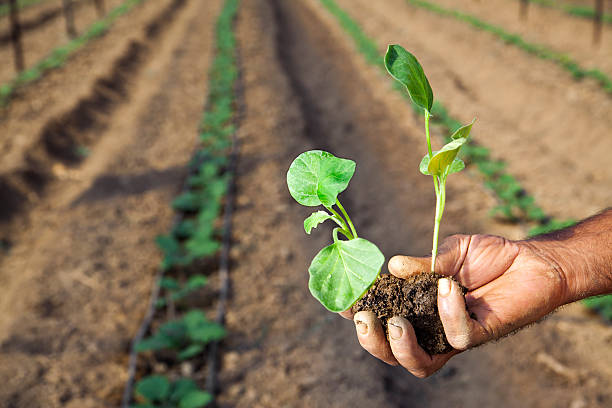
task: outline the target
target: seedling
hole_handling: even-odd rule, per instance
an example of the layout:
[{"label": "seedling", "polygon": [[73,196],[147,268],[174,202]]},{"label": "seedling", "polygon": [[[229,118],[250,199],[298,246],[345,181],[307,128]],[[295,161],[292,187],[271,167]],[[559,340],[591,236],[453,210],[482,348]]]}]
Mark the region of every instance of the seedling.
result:
[{"label": "seedling", "polygon": [[184,408],[200,408],[206,406],[214,399],[210,393],[200,390],[196,383],[192,380],[187,378],[181,378],[171,383],[166,377],[159,375],[151,375],[140,380],[136,385],[136,389],[137,400],[143,401],[135,405],[131,405],[131,408],[169,408],[173,407]]},{"label": "seedling", "polygon": [[140,352],[167,349],[173,349],[178,351],[178,359],[183,360],[192,357],[202,352],[207,344],[213,341],[222,339],[226,333],[224,328],[217,323],[209,321],[201,311],[197,310],[192,310],[181,319],[170,321],[161,326],[158,331],[150,337],[144,339],[136,345],[136,351]]},{"label": "seedling", "polygon": [[420,172],[433,177],[436,199],[436,210],[434,226],[431,268],[431,273],[435,272],[434,270],[438,247],[439,229],[444,210],[446,198],[446,182],[449,175],[465,169],[465,163],[456,156],[460,150],[467,142],[474,121],[457,129],[451,136],[451,141],[437,151],[432,150],[429,125],[433,103],[433,93],[428,80],[420,64],[414,55],[398,45],[390,45],[384,59],[385,67],[392,77],[405,86],[413,103],[424,111],[425,123],[425,133],[427,145],[427,151],[420,164]]},{"label": "seedling", "polygon": [[[379,276],[385,258],[377,246],[358,236],[352,221],[337,196],[345,190],[355,171],[355,161],[338,158],[327,152],[316,150],[303,153],[296,158],[289,168],[287,181],[290,193],[297,202],[305,206],[323,206],[328,211],[316,211],[304,221],[304,228],[308,234],[320,223],[330,220],[337,224],[332,233],[334,243],[320,250],[309,267],[311,293],[328,309],[335,312],[346,310],[365,294]],[[427,151],[420,164],[420,170],[423,174],[432,176],[436,195],[436,211],[434,227],[431,272],[433,273],[437,254],[439,230],[446,199],[446,183],[448,175],[461,171],[466,165],[456,155],[467,141],[473,122],[461,127],[452,134],[450,142],[437,151],[433,151],[430,138],[429,121],[433,104],[433,92],[420,64],[413,55],[398,45],[390,45],[384,60],[387,71],[406,88],[412,100],[425,114],[425,128]],[[345,238],[340,240],[339,233]]]}]

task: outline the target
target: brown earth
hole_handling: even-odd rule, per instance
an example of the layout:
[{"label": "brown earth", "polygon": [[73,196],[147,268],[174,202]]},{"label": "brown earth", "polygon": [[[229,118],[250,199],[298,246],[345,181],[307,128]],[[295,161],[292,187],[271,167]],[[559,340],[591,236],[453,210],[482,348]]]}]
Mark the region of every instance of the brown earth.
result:
[{"label": "brown earth", "polygon": [[[64,18],[60,1],[46,1],[34,6],[28,7],[20,11],[19,18],[22,29],[22,45],[24,53],[25,68],[30,67],[49,54],[52,49],[67,43],[70,39],[66,31]],[[10,81],[16,74],[14,67],[14,58],[12,46],[10,42],[10,27],[8,18],[0,18],[0,61],[4,61],[0,65],[0,84]],[[73,10],[75,26],[78,34],[82,33],[90,24],[99,19],[93,1],[87,0],[74,1]],[[123,0],[105,0],[106,10],[110,10],[123,2]]]},{"label": "brown earth", "polygon": [[[112,72],[119,72],[114,84],[121,90],[119,95],[109,92],[104,108],[92,110],[91,121],[79,131],[91,135],[88,146],[90,152],[80,165],[67,166],[60,161],[59,179],[48,182],[45,191],[27,213],[15,218],[19,232],[10,236],[15,244],[0,262],[0,407],[98,407],[117,406],[127,378],[127,351],[146,308],[152,283],[160,258],[153,237],[168,230],[172,216],[170,202],[179,189],[186,171],[185,166],[193,151],[206,93],[207,72],[213,49],[213,26],[222,1],[209,2],[164,0],[147,2],[89,50],[79,55],[63,69],[27,92],[28,97],[14,101],[10,111],[33,115],[29,123],[21,123],[23,135],[35,145],[41,128],[60,115],[76,115],[72,110],[88,87],[92,94],[99,79]],[[36,100],[37,92],[44,107],[54,112],[37,118],[29,101]],[[93,50],[97,50],[96,69],[89,69]],[[76,92],[71,80],[77,78],[82,92]],[[11,116],[1,126],[17,122],[19,117]],[[54,100],[69,112],[52,108]],[[154,22],[156,34],[147,29]],[[57,87],[63,77],[65,88]],[[125,55],[131,56],[127,65]]]},{"label": "brown earth", "polygon": [[[348,190],[341,196],[361,235],[378,244],[387,256],[397,253],[424,254],[428,252],[433,211],[433,194],[430,181],[416,172],[423,149],[422,126],[399,96],[390,91],[389,82],[377,70],[366,65],[336,21],[316,2],[287,2],[280,0],[258,0],[243,3],[237,26],[244,72],[246,115],[240,131],[241,153],[238,174],[238,206],[235,216],[232,278],[234,293],[226,321],[231,334],[225,344],[219,405],[225,407],[352,407],[386,406],[453,407],[490,406],[518,407],[603,406],[611,404],[610,329],[576,305],[562,310],[540,324],[497,343],[455,356],[440,373],[426,380],[418,380],[400,368],[389,367],[372,358],[357,345],[353,324],[325,311],[307,291],[307,265],[318,250],[330,240],[325,229],[307,237],[302,230],[302,221],[310,212],[292,201],[286,189],[285,174],[295,155],[312,148],[328,149],[338,156],[355,159],[359,166]],[[471,172],[458,175],[449,183],[450,195],[442,235],[455,231],[497,233],[516,238],[523,234],[522,228],[494,223],[485,216],[494,201]],[[363,6],[349,1],[362,22],[373,21],[383,26],[382,17]]]},{"label": "brown earth", "polygon": [[[559,218],[584,218],[609,206],[612,200],[612,171],[602,171],[601,164],[606,162],[612,143],[609,131],[612,125],[612,98],[592,81],[574,81],[568,72],[554,64],[530,55],[464,23],[409,5],[403,0],[390,0],[376,5],[366,0],[338,0],[339,4],[359,22],[370,37],[376,40],[382,54],[389,43],[399,43],[414,53],[423,65],[434,90],[435,97],[443,103],[451,115],[466,123],[477,117],[472,136],[479,143],[491,149],[494,157],[505,160],[508,164],[508,172],[516,177],[535,198],[547,213]],[[431,27],[444,27],[437,30]]]}]

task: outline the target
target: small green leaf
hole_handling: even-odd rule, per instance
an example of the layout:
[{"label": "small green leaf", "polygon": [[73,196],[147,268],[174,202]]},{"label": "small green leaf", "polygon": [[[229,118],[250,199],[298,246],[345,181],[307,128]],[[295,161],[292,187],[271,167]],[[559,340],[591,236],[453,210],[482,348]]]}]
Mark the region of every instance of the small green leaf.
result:
[{"label": "small green leaf", "polygon": [[160,287],[170,290],[178,290],[179,288],[179,284],[175,279],[168,277],[163,277],[160,281]]},{"label": "small green leaf", "polygon": [[430,160],[428,166],[428,172],[433,175],[442,176],[446,172],[448,167],[453,163],[462,145],[467,142],[467,138],[459,138],[453,140],[444,146],[440,150],[436,152]]},{"label": "small green leaf", "polygon": [[310,279],[309,288],[313,296],[317,299],[329,310],[333,312],[338,312],[346,310],[365,293],[377,278],[385,259],[383,254],[373,243],[361,238],[348,241],[338,241],[333,244],[322,249],[313,260],[309,268]]},{"label": "small green leaf", "polygon": [[186,284],[186,288],[188,288],[192,290],[198,289],[205,286],[207,284],[207,280],[206,276],[200,275],[195,275],[191,277],[190,277]]},{"label": "small green leaf", "polygon": [[179,404],[179,408],[200,408],[205,406],[212,402],[213,398],[211,394],[207,392],[201,391],[191,391],[180,400]]},{"label": "small green leaf", "polygon": [[336,203],[337,195],[346,189],[355,171],[355,162],[347,159],[338,158],[330,153],[318,150],[303,152],[292,163],[287,174],[287,184],[292,197],[299,203],[306,206],[314,206],[323,205],[329,208]]},{"label": "small green leaf", "polygon": [[186,378],[180,378],[172,384],[172,390],[170,396],[169,401],[176,404],[184,397],[189,393],[193,391],[197,391],[198,387],[196,383],[192,379]]},{"label": "small green leaf", "polygon": [[324,211],[317,211],[313,213],[308,217],[304,221],[304,229],[307,234],[311,234],[312,229],[317,227],[321,223],[329,219],[331,219],[334,217],[332,215]]},{"label": "small green leaf", "polygon": [[166,377],[158,375],[151,375],[153,376],[146,377],[139,381],[136,387],[136,392],[149,402],[164,401],[168,397],[170,390],[170,383]]},{"label": "small green leaf", "polygon": [[428,168],[430,160],[429,154],[425,154],[425,155],[421,161],[419,167],[420,172],[425,175],[432,175],[429,172]]},{"label": "small green leaf", "polygon": [[394,78],[404,85],[408,91],[411,99],[414,103],[430,112],[433,104],[433,92],[422,67],[414,55],[407,51],[402,47],[398,45],[389,45],[384,61],[385,67],[390,74]]},{"label": "small green leaf", "polygon": [[451,164],[449,170],[448,174],[451,174],[456,173],[461,171],[465,168],[465,164],[462,159],[456,158],[455,158]]},{"label": "small green leaf", "polygon": [[182,350],[178,353],[178,356],[179,360],[184,360],[195,356],[199,354],[203,351],[204,347],[202,344],[191,344],[186,348]]},{"label": "small green leaf", "polygon": [[466,125],[463,126],[458,129],[451,135],[451,139],[454,140],[462,138],[468,138],[472,127],[476,120],[475,117],[470,124]]}]

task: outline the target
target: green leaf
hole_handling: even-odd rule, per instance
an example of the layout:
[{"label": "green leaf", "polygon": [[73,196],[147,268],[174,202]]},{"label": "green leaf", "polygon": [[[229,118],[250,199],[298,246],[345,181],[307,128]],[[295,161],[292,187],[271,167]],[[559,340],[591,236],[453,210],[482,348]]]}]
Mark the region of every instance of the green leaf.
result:
[{"label": "green leaf", "polygon": [[427,152],[423,158],[420,163],[419,168],[420,172],[425,175],[432,175],[429,172],[428,168],[430,160],[429,154]]},{"label": "green leaf", "polygon": [[456,173],[461,171],[465,168],[465,164],[462,159],[456,158],[455,158],[451,164],[450,167],[448,174],[451,174]]},{"label": "green leaf", "polygon": [[170,383],[166,377],[158,375],[151,375],[153,376],[146,377],[139,381],[136,387],[136,392],[149,402],[164,401],[168,397],[170,390]]},{"label": "green leaf", "polygon": [[347,159],[338,158],[330,153],[318,150],[301,153],[292,163],[287,174],[287,183],[292,197],[299,203],[306,206],[314,206],[323,205],[329,208],[336,203],[337,195],[346,189],[355,171],[355,162]]},{"label": "green leaf", "polygon": [[191,277],[190,277],[186,284],[186,288],[188,288],[192,290],[195,290],[205,286],[207,283],[207,279],[205,276],[201,275],[195,275]]},{"label": "green leaf", "polygon": [[476,120],[475,117],[470,124],[466,125],[463,126],[459,128],[451,135],[451,139],[454,140],[462,138],[468,138],[471,131],[471,129]]},{"label": "green leaf", "polygon": [[459,138],[453,140],[444,146],[440,150],[436,152],[430,160],[428,166],[428,172],[433,175],[442,176],[453,162],[455,159],[462,145],[467,142],[467,138]]},{"label": "green leaf", "polygon": [[211,394],[207,392],[201,391],[191,391],[180,400],[179,404],[179,408],[200,408],[205,406],[212,402],[213,398]]},{"label": "green leaf", "polygon": [[312,213],[309,217],[304,220],[304,228],[307,234],[310,234],[313,228],[315,228],[321,223],[329,219],[331,219],[334,217],[332,215],[324,211],[319,211]]},{"label": "green leaf", "polygon": [[195,356],[199,354],[203,351],[204,347],[202,344],[191,344],[186,348],[182,350],[178,353],[178,357],[180,360],[184,360]]},{"label": "green leaf", "polygon": [[192,379],[186,378],[180,378],[172,384],[172,389],[169,400],[173,403],[178,404],[180,400],[184,397],[189,393],[193,391],[197,391],[198,387],[196,383]]},{"label": "green leaf", "polygon": [[313,260],[309,268],[310,279],[309,288],[313,296],[317,299],[329,310],[333,312],[340,312],[346,310],[365,293],[377,278],[385,259],[383,254],[373,243],[361,238],[348,241],[338,241],[333,244],[322,249]]},{"label": "green leaf", "polygon": [[404,85],[408,91],[410,97],[414,103],[430,112],[433,104],[433,92],[426,76],[420,64],[414,55],[407,51],[402,47],[398,45],[389,45],[387,52],[384,58],[385,67],[390,74],[394,78]]},{"label": "green leaf", "polygon": [[168,290],[178,290],[179,288],[179,284],[175,279],[168,277],[163,277],[160,281],[160,287],[161,287]]}]

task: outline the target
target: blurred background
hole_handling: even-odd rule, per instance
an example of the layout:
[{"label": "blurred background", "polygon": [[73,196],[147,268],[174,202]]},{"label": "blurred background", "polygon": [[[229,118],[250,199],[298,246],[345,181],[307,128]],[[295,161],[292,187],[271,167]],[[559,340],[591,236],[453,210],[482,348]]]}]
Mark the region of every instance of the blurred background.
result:
[{"label": "blurred background", "polygon": [[419,58],[434,91],[432,142],[435,150],[461,125],[476,119],[470,144],[461,152],[468,169],[450,179],[441,235],[487,233],[520,239],[567,226],[611,206],[612,96],[612,3],[604,0],[384,0],[0,0],[0,327],[0,407],[195,407],[612,407],[612,297],[602,297],[566,306],[541,322],[507,338],[458,355],[433,377],[422,380],[375,360],[357,344],[353,323],[326,311],[308,292],[308,265],[319,249],[329,243],[329,229],[322,225],[308,237],[301,228],[310,211],[293,201],[286,187],[286,170],[302,151],[318,148],[357,162],[357,170],[342,200],[361,235],[379,246],[388,260],[394,254],[427,255],[431,250],[435,198],[430,179],[417,171],[426,148],[422,115],[383,69],[382,58],[388,44],[400,44]]}]

